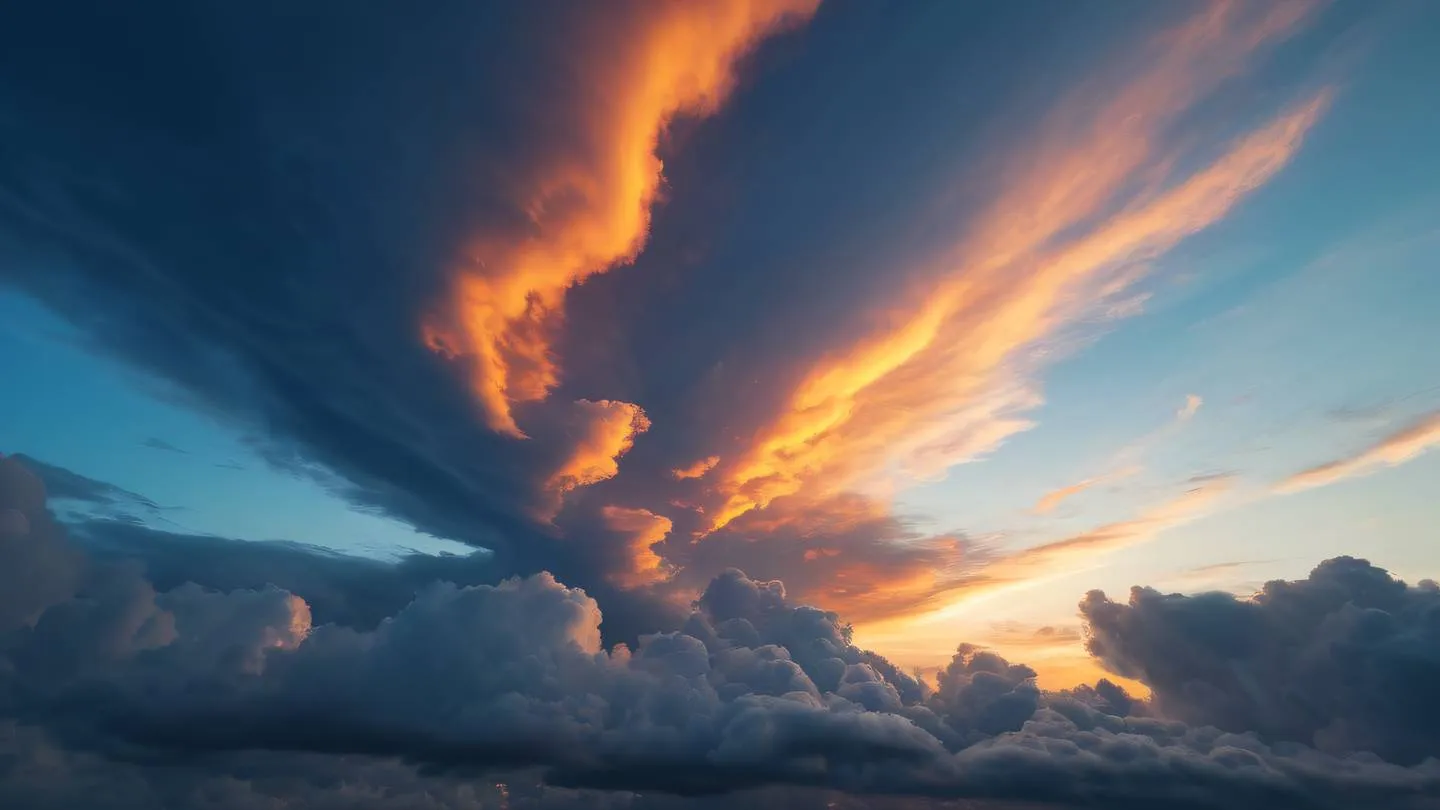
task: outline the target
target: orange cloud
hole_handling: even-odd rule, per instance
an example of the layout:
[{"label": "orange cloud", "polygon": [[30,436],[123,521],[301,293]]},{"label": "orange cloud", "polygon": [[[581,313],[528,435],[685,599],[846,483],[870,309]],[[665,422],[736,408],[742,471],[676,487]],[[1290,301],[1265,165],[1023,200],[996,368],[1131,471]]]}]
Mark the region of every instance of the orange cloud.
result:
[{"label": "orange cloud", "polygon": [[1048,492],[1039,499],[1033,508],[1034,513],[1043,515],[1051,513],[1064,501],[1106,480],[1102,477],[1088,479]]},{"label": "orange cloud", "polygon": [[660,583],[670,579],[671,571],[652,547],[665,539],[672,527],[671,520],[645,509],[611,506],[605,506],[602,510],[602,517],[608,529],[628,536],[629,568],[611,573],[609,578],[612,584],[625,588],[636,588]]},{"label": "orange cloud", "polygon": [[675,469],[671,471],[671,476],[677,480],[683,480],[699,478],[704,476],[718,464],[720,460],[718,456],[710,456],[703,459],[698,460],[688,466]]},{"label": "orange cloud", "polygon": [[1300,472],[1282,481],[1275,489],[1281,493],[1291,493],[1327,485],[1346,479],[1370,474],[1386,467],[1398,466],[1417,457],[1440,443],[1440,410],[1423,417],[1406,427],[1393,433],[1353,456],[1334,460]]},{"label": "orange cloud", "polygon": [[1018,552],[1002,560],[984,572],[985,578],[993,582],[1012,582],[1063,570],[1094,556],[1108,554],[1146,542],[1165,530],[1190,521],[1206,513],[1216,500],[1231,489],[1231,477],[1215,476],[1186,491],[1176,498],[1156,506],[1129,520],[1111,523],[1071,537]]},{"label": "orange cloud", "polygon": [[632,447],[636,436],[650,428],[650,422],[641,408],[629,402],[577,400],[574,404],[573,418],[576,426],[572,436],[574,443],[569,453],[547,482],[547,490],[559,494],[613,477],[618,471],[618,459]]},{"label": "orange cloud", "polygon": [[1043,362],[1043,346],[1112,302],[1146,274],[1148,264],[1185,238],[1223,218],[1236,203],[1284,167],[1328,104],[1329,92],[1320,92],[1232,143],[1219,157],[1177,181],[1163,183],[1185,154],[1164,137],[1177,119],[1224,80],[1235,74],[1256,50],[1292,30],[1304,18],[1311,3],[1246,4],[1222,2],[1153,43],[1156,61],[1118,88],[1086,87],[1054,111],[1029,147],[1014,153],[1001,195],[950,253],[896,276],[921,279],[878,320],[889,325],[813,366],[780,412],[744,454],[723,466],[709,531],[785,495],[804,492],[811,496],[875,484],[877,476],[939,476],[949,467],[984,454],[1032,424],[1022,415],[1042,402],[1033,374]]},{"label": "orange cloud", "polygon": [[573,79],[582,84],[581,109],[569,111],[563,120],[574,147],[513,170],[514,201],[530,221],[522,230],[478,235],[468,249],[468,266],[457,275],[449,312],[423,325],[426,344],[450,357],[463,357],[472,364],[473,389],[492,430],[523,438],[513,412],[514,404],[542,400],[558,382],[559,372],[551,348],[554,331],[563,315],[564,291],[588,277],[633,260],[644,245],[663,173],[656,142],[675,115],[710,115],[720,106],[733,85],[734,63],[761,38],[783,26],[808,19],[820,0],[739,0],[727,2],[649,4],[636,19],[625,20],[620,11],[594,28],[605,29],[604,42],[580,44],[571,54]]}]

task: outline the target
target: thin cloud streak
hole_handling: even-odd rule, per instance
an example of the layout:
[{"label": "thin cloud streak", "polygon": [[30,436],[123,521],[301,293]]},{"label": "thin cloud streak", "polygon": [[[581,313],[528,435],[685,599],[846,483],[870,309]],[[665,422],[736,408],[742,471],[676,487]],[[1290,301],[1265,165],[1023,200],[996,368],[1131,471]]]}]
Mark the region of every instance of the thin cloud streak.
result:
[{"label": "thin cloud streak", "polygon": [[1353,456],[1337,459],[1305,470],[1289,477],[1276,486],[1277,493],[1288,494],[1325,486],[1347,479],[1368,475],[1388,467],[1399,466],[1418,457],[1440,443],[1440,410],[1426,415],[1406,427],[1391,434]]},{"label": "thin cloud streak", "polygon": [[1063,487],[1048,492],[1038,500],[1032,510],[1036,515],[1043,515],[1050,514],[1066,500],[1077,495],[1106,480],[1104,477],[1094,477]]},{"label": "thin cloud streak", "polygon": [[947,605],[927,613],[872,623],[856,631],[865,638],[865,643],[908,665],[930,665],[936,649],[942,649],[945,635],[953,635],[956,624],[973,615],[981,605],[1100,567],[1110,555],[1153,541],[1164,532],[1212,514],[1218,502],[1232,492],[1232,478],[1218,476],[1143,511],[1132,518],[1099,526],[1094,529],[1000,557],[949,593],[954,597]]},{"label": "thin cloud streak", "polygon": [[[1221,3],[1156,41],[1158,62],[1119,90],[1087,87],[1059,108],[1030,147],[1016,153],[1009,164],[1015,167],[1005,191],[951,254],[905,275],[940,279],[922,285],[881,318],[896,327],[870,336],[816,365],[792,394],[789,404],[741,457],[720,466],[719,505],[711,511],[710,531],[778,497],[802,492],[817,496],[896,477],[938,477],[949,467],[988,453],[1033,423],[1023,415],[1043,402],[1034,376],[1043,362],[1034,351],[1114,301],[1144,276],[1149,264],[1184,239],[1222,219],[1241,199],[1283,169],[1328,105],[1330,91],[1318,92],[1237,141],[1209,165],[1164,188],[1160,183],[1184,153],[1165,139],[1167,126],[1236,71],[1262,46],[1287,34],[1305,17],[1309,4],[1273,4],[1258,21],[1237,4]],[[1089,231],[1067,239],[1066,234],[1097,221]]]},{"label": "thin cloud streak", "polygon": [[1208,513],[1215,502],[1232,489],[1232,481],[1227,475],[1209,480],[1128,520],[1111,523],[1071,537],[1018,552],[986,570],[986,578],[999,581],[1010,581],[1048,573],[1073,564],[1079,564],[1096,555],[1106,555],[1147,542],[1166,530],[1194,520]]},{"label": "thin cloud streak", "polygon": [[1037,515],[1050,514],[1065,501],[1098,485],[1110,483],[1139,475],[1145,468],[1137,461],[1152,444],[1164,438],[1191,420],[1203,404],[1203,398],[1195,394],[1188,394],[1184,405],[1176,411],[1174,420],[1122,448],[1111,463],[1112,470],[1103,474],[1089,477],[1076,483],[1051,490],[1038,499],[1031,511]]}]

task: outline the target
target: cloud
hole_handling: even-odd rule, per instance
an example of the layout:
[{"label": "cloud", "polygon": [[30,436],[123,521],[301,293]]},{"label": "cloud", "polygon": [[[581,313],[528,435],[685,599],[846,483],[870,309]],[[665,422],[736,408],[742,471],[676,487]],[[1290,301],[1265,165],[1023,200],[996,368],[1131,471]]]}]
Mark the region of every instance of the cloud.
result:
[{"label": "cloud", "polygon": [[1245,595],[1258,589],[1260,583],[1241,580],[1238,573],[1248,567],[1274,561],[1266,560],[1224,562],[1200,566],[1181,571],[1172,576],[1165,577],[1162,581],[1166,588],[1180,588],[1188,592],[1200,590],[1223,590],[1241,595]]},{"label": "cloud", "polygon": [[1157,707],[1167,715],[1228,730],[1251,729],[1273,738],[1295,740],[1328,751],[1369,750],[1395,762],[1415,763],[1440,752],[1440,704],[1426,694],[1430,680],[1440,674],[1434,655],[1436,636],[1422,625],[1440,611],[1440,591],[1432,581],[1410,587],[1362,559],[1338,558],[1321,563],[1305,580],[1269,582],[1253,599],[1241,600],[1229,594],[1167,595],[1148,588],[1133,588],[1128,604],[1116,603],[1093,591],[1080,606],[1090,628],[1089,649],[1114,672],[1143,680],[1152,687]]},{"label": "cloud", "polygon": [[700,478],[705,475],[719,463],[720,457],[712,455],[694,462],[686,466],[673,469],[670,475],[677,480],[684,480]]},{"label": "cloud", "polygon": [[[226,592],[185,585],[161,591],[122,567],[73,568],[83,587],[6,594],[0,652],[0,744],[52,776],[87,774],[127,791],[161,790],[175,807],[203,806],[200,795],[325,796],[324,785],[374,786],[355,802],[421,794],[414,782],[433,778],[430,807],[462,806],[448,774],[528,774],[529,784],[694,795],[767,787],[827,787],[859,794],[1026,800],[1065,806],[1160,806],[1186,808],[1420,806],[1440,795],[1437,762],[1407,768],[1354,752],[1360,742],[1404,745],[1409,736],[1382,737],[1384,724],[1367,724],[1369,735],[1328,737],[1327,754],[1275,737],[1230,733],[1147,716],[1113,685],[1058,695],[1036,689],[1031,669],[963,644],[932,692],[882,658],[852,646],[838,615],[790,602],[783,585],[727,571],[705,587],[693,614],[673,631],[645,637],[633,648],[602,646],[596,601],[544,574],[485,586],[433,585],[370,631],[316,623],[307,602],[275,586]],[[61,569],[79,563],[46,513],[39,481],[8,460],[0,461],[0,503],[27,515],[29,528],[0,542],[0,576],[15,576],[17,556]],[[1388,611],[1399,638],[1434,644],[1423,632],[1433,588],[1414,590],[1372,571],[1343,593],[1312,599],[1307,582],[1276,586],[1295,590],[1296,605],[1340,605],[1348,594],[1371,593],[1367,606]],[[0,796],[63,796],[69,780],[37,781],[35,767],[0,768]],[[1386,699],[1425,706],[1429,682],[1422,677]],[[1098,609],[1092,634],[1110,641],[1124,636],[1107,612]],[[1134,646],[1115,645],[1104,660],[1130,667]],[[354,781],[334,779],[373,760],[379,766]],[[499,788],[471,799],[509,801]],[[424,778],[395,758],[430,769]],[[1343,559],[1326,565],[1352,571]]]},{"label": "cloud", "polygon": [[1199,395],[1193,394],[1187,394],[1185,404],[1176,414],[1176,418],[1181,421],[1187,421],[1194,417],[1199,410],[1203,403],[1203,399]]},{"label": "cloud", "polygon": [[1122,448],[1110,463],[1113,469],[1104,474],[1084,479],[1076,483],[1055,489],[1043,495],[1031,510],[1038,515],[1048,515],[1070,498],[1084,492],[1097,485],[1114,482],[1135,476],[1142,472],[1143,468],[1136,460],[1155,443],[1191,419],[1203,404],[1202,397],[1190,393],[1186,398],[1184,406],[1176,412],[1174,421],[1143,436]]},{"label": "cloud", "polygon": [[591,96],[558,119],[575,134],[574,142],[513,170],[514,205],[530,219],[525,229],[478,233],[467,247],[446,318],[454,326],[426,324],[426,341],[447,355],[471,359],[475,391],[492,429],[523,438],[512,411],[515,404],[543,399],[558,382],[560,373],[550,347],[555,321],[563,316],[564,292],[588,277],[633,260],[648,237],[650,210],[659,192],[663,166],[655,153],[661,133],[676,114],[712,114],[732,88],[734,62],[762,37],[780,27],[801,22],[814,12],[820,0],[758,0],[751,2],[706,5],[674,4],[627,9],[607,26],[615,30],[618,47],[586,45],[575,52],[572,67]]},{"label": "cloud", "polygon": [[370,629],[414,599],[416,593],[437,580],[466,585],[495,582],[500,578],[491,554],[480,550],[468,555],[435,555],[412,553],[391,561],[347,555],[294,542],[245,540],[206,535],[180,534],[122,521],[90,520],[68,526],[73,544],[99,562],[136,565],[159,590],[170,590],[191,582],[216,591],[254,590],[271,584],[305,598],[316,623]]},{"label": "cloud", "polygon": [[1105,482],[1106,478],[1100,477],[1085,479],[1079,482],[1048,492],[1037,501],[1032,510],[1036,514],[1044,515],[1052,512],[1064,501],[1087,490],[1096,485]]},{"label": "cloud", "polygon": [[899,295],[871,318],[881,326],[851,345],[835,347],[806,373],[787,401],[746,451],[723,462],[717,472],[720,503],[709,511],[712,529],[784,495],[803,493],[815,499],[896,472],[929,477],[994,449],[1009,436],[1031,426],[1025,415],[1042,401],[1034,375],[1049,347],[1143,278],[1149,265],[1181,241],[1223,219],[1239,201],[1283,169],[1329,104],[1328,89],[1302,99],[1261,126],[1239,137],[1193,172],[1174,176],[1185,151],[1167,137],[1170,125],[1248,64],[1262,48],[1286,36],[1306,15],[1309,4],[1216,3],[1147,45],[1155,61],[1110,88],[1087,85],[1060,103],[1029,141],[1002,158],[1011,167],[1002,190],[951,249],[896,274]]},{"label": "cloud", "polygon": [[629,569],[612,575],[612,580],[621,587],[631,588],[654,584],[668,580],[672,573],[659,555],[655,552],[654,547],[665,539],[672,529],[671,520],[645,509],[613,506],[607,506],[602,509],[601,514],[608,528],[631,536],[630,550],[632,562]]},{"label": "cloud", "polygon": [[874,621],[908,614],[940,604],[946,595],[967,585],[992,557],[987,547],[959,533],[937,533],[921,529],[913,519],[893,513],[885,504],[853,493],[813,502],[794,497],[778,499],[764,509],[751,512],[699,543],[674,544],[665,553],[685,570],[679,580],[699,588],[716,571],[735,565],[759,577],[784,581],[791,594],[808,603],[843,612],[856,622]]},{"label": "cloud", "polygon": [[636,436],[649,429],[650,421],[638,406],[626,402],[578,400],[575,404],[576,424],[572,451],[548,480],[547,486],[554,491],[561,493],[611,478],[618,473],[618,459],[633,446]]},{"label": "cloud", "polygon": [[993,626],[986,640],[999,646],[1018,647],[1034,646],[1045,647],[1078,642],[1083,638],[1079,627],[1056,626],[1048,625],[1033,627],[1014,622],[1003,622]]},{"label": "cloud", "polygon": [[[924,612],[913,610],[889,616],[875,617],[859,629],[865,640],[910,663],[933,666],[937,651],[949,641],[957,624],[970,625],[998,599],[1021,598],[1032,589],[1057,587],[1057,582],[1073,580],[1076,575],[1105,566],[1114,554],[1154,540],[1167,530],[1208,515],[1227,496],[1233,482],[1227,477],[1215,477],[1140,511],[1135,516],[1033,546],[1006,551],[994,546],[984,547],[974,566],[969,568]],[[1095,668],[1076,651],[1064,665],[1064,672],[1052,669],[1049,661],[1035,660],[1052,680],[1078,674],[1085,678]],[[1003,651],[1010,648],[997,643],[992,645]]]},{"label": "cloud", "polygon": [[1426,415],[1352,456],[1336,459],[1292,475],[1277,485],[1276,490],[1281,493],[1292,493],[1327,485],[1351,478],[1370,474],[1386,467],[1399,466],[1421,455],[1440,442],[1440,412]]},{"label": "cloud", "polygon": [[1233,482],[1229,476],[1217,476],[1185,491],[1174,498],[1149,508],[1134,518],[1111,523],[1065,538],[1018,551],[999,560],[984,572],[986,579],[995,582],[1005,582],[1045,576],[1088,559],[1110,554],[1149,541],[1165,530],[1184,524],[1208,513],[1218,499],[1230,491]]},{"label": "cloud", "polygon": [[167,452],[186,454],[186,451],[169,442],[157,437],[149,437],[141,445],[147,448]]},{"label": "cloud", "polygon": [[100,481],[22,454],[15,454],[12,458],[26,467],[41,480],[52,498],[69,502],[77,513],[94,514],[113,520],[136,522],[140,515],[158,516],[164,510],[159,504],[147,497],[108,482]]}]

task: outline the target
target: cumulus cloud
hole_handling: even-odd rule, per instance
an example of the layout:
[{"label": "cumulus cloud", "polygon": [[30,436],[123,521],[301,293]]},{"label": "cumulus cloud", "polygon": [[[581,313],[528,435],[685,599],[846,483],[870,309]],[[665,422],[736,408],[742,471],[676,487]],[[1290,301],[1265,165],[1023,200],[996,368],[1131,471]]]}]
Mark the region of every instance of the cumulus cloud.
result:
[{"label": "cumulus cloud", "polygon": [[1136,587],[1124,605],[1092,592],[1080,606],[1090,629],[1089,650],[1117,673],[1141,679],[1152,687],[1157,707],[1168,716],[1233,731],[1253,730],[1275,739],[1294,740],[1331,752],[1367,750],[1394,761],[1411,764],[1440,753],[1440,705],[1425,685],[1440,675],[1435,618],[1440,616],[1440,591],[1432,581],[1410,586],[1363,560],[1339,558],[1320,564],[1304,581],[1272,581],[1250,600],[1224,593],[1185,596]]},{"label": "cumulus cloud", "polygon": [[[475,587],[436,582],[370,630],[315,623],[307,601],[276,587],[218,591],[190,584],[161,591],[123,566],[86,566],[46,514],[42,484],[9,459],[0,462],[0,504],[27,516],[0,543],[0,576],[40,568],[69,572],[55,587],[5,592],[0,657],[0,749],[15,752],[0,768],[0,792],[27,808],[59,805],[68,789],[36,774],[86,776],[175,807],[252,806],[277,795],[357,806],[422,795],[415,782],[436,779],[421,807],[505,806],[510,788],[458,790],[463,774],[525,774],[524,780],[577,790],[701,795],[747,788],[830,788],[860,794],[1041,801],[1059,805],[1180,808],[1414,806],[1440,797],[1440,764],[1419,760],[1435,739],[1416,735],[1421,720],[1362,705],[1315,750],[1293,742],[1287,724],[1241,732],[1149,716],[1112,684],[1058,695],[1037,690],[1031,669],[963,644],[933,691],[883,658],[854,647],[838,615],[791,602],[783,585],[727,571],[708,585],[683,624],[630,646],[604,646],[596,601],[544,574]],[[1323,565],[1308,582],[1275,584],[1266,594],[1286,594],[1282,617],[1308,606],[1357,616],[1318,624],[1371,651],[1370,664],[1396,663],[1386,700],[1425,711],[1429,682],[1404,649],[1429,650],[1434,585],[1412,589],[1363,564],[1340,560]],[[1102,657],[1118,669],[1142,667],[1144,640],[1133,642],[1097,594],[1086,602]],[[1311,685],[1344,699],[1346,684],[1311,677]],[[354,782],[334,779],[368,763],[379,765]],[[1361,751],[1398,751],[1410,768]]]},{"label": "cumulus cloud", "polygon": [[1428,414],[1353,455],[1333,460],[1294,474],[1277,485],[1276,490],[1282,493],[1291,493],[1328,485],[1350,478],[1367,475],[1387,467],[1399,466],[1421,455],[1440,443],[1440,412]]}]

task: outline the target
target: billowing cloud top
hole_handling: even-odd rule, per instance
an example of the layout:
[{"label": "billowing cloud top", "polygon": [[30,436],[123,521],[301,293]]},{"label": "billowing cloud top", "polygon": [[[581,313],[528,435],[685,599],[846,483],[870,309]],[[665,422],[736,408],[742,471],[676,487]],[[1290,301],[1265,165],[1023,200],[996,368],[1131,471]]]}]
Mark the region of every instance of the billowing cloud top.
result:
[{"label": "billowing cloud top", "polygon": [[[1082,604],[1092,650],[1115,671],[1144,678],[1156,695],[1144,704],[1110,683],[1063,694],[1037,690],[1034,670],[963,643],[933,689],[852,643],[838,615],[791,602],[783,585],[727,570],[710,582],[683,623],[629,647],[603,645],[596,600],[546,574],[473,587],[432,581],[392,615],[367,628],[317,623],[304,597],[272,586],[219,592],[192,582],[162,591],[127,567],[86,560],[49,516],[40,479],[13,459],[0,462],[0,586],[0,707],[11,735],[58,747],[49,768],[87,770],[86,784],[196,784],[207,792],[238,779],[260,791],[280,765],[255,760],[256,751],[287,751],[362,766],[354,757],[395,758],[427,768],[437,796],[453,774],[493,773],[577,788],[701,795],[769,785],[854,792],[1179,808],[1425,806],[1440,797],[1440,742],[1430,700],[1440,594],[1432,582],[1410,587],[1362,561],[1341,558],[1321,565],[1305,582],[1272,582],[1253,603],[1218,595],[1188,598],[1137,589],[1126,607],[1093,592]],[[0,769],[0,790],[38,807],[46,796],[26,780]],[[205,760],[181,766],[100,765],[106,756],[156,763],[201,752]],[[324,791],[325,775],[292,776],[292,790]],[[469,807],[504,806],[504,792],[491,805],[475,795]]]}]

